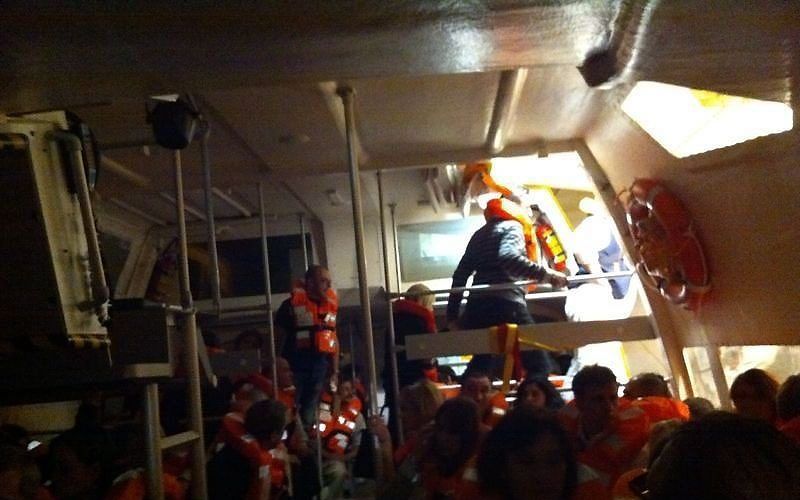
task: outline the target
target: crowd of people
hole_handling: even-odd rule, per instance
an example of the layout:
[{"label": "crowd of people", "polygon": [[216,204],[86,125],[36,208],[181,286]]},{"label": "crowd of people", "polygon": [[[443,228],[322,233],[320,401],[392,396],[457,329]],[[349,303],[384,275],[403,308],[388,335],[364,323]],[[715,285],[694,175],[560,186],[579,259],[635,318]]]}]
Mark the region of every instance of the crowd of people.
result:
[{"label": "crowd of people", "polygon": [[[612,369],[597,365],[583,366],[572,379],[567,402],[547,376],[558,367],[544,351],[530,351],[518,359],[522,378],[508,394],[496,389],[501,358],[494,355],[475,355],[458,381],[430,359],[408,360],[404,350],[407,335],[436,333],[432,294],[424,285],[413,285],[404,299],[394,303],[395,346],[387,344],[383,381],[390,415],[365,414],[369,397],[354,370],[339,369],[340,347],[336,332],[338,301],[327,269],[314,264],[277,310],[278,359],[266,357],[260,371],[229,374],[213,403],[223,409],[213,427],[206,427],[208,496],[211,500],[338,499],[352,492],[353,476],[378,478],[376,498],[556,500],[653,499],[797,500],[800,496],[800,375],[791,376],[781,385],[763,370],[751,369],[739,375],[729,389],[734,412],[719,411],[703,398],[676,399],[661,374],[637,374],[622,389]],[[83,401],[72,429],[35,448],[23,428],[0,426],[0,500],[136,500],[146,498],[143,445],[135,438],[142,416],[133,411],[135,424],[109,431],[101,417],[96,396]],[[537,264],[532,253],[532,226],[517,198],[507,195],[487,207],[486,225],[473,236],[452,280],[455,289],[474,273],[474,283],[489,285],[531,278],[557,288],[567,286],[566,275]],[[451,294],[447,310],[447,327],[455,329],[481,328],[509,322],[521,324],[534,322],[526,306],[523,286],[470,294],[464,314],[459,315],[462,293]],[[190,478],[187,450],[164,451],[163,483],[166,499],[186,499]],[[236,349],[261,349],[263,335],[250,329],[237,338]],[[176,412],[162,411],[162,425],[169,430],[181,419]],[[211,354],[224,352],[210,333],[206,338]],[[390,367],[395,363],[400,391],[395,395]],[[162,409],[182,402],[165,396]]]}]

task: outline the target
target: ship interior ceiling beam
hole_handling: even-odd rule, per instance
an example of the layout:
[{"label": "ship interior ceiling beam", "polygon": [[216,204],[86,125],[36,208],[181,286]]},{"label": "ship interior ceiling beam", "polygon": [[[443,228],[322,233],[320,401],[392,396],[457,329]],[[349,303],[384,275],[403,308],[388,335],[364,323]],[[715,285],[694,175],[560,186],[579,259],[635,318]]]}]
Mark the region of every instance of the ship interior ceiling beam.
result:
[{"label": "ship interior ceiling beam", "polygon": [[112,197],[108,198],[108,202],[127,212],[159,226],[167,226],[168,222],[145,211],[117,198]]},{"label": "ship interior ceiling beam", "polygon": [[241,201],[237,200],[235,196],[232,192],[229,194],[216,187],[212,187],[212,193],[221,200],[227,204],[231,207],[237,210],[243,216],[248,218],[253,216],[253,212]]},{"label": "ship interior ceiling beam", "polygon": [[[207,219],[206,215],[204,214],[202,210],[192,205],[186,201],[184,201],[184,210],[194,217],[202,221],[206,221]],[[166,191],[162,191],[158,193],[159,197],[168,202],[172,206],[174,206],[176,202],[176,199],[174,195]]]},{"label": "ship interior ceiling beam", "polygon": [[508,136],[510,132],[520,99],[528,74],[528,68],[519,68],[501,72],[491,120],[487,137],[487,149],[494,155],[498,154],[505,148]]}]

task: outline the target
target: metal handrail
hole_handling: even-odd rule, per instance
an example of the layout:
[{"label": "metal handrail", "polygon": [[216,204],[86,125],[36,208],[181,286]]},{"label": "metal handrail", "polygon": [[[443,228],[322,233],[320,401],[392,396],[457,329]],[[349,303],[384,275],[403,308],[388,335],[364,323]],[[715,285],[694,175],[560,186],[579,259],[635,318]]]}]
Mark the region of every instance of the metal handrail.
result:
[{"label": "metal handrail", "polygon": [[[462,292],[467,291],[487,291],[513,289],[533,284],[542,284],[535,280],[521,280],[513,282],[494,284],[484,284],[444,289],[433,290],[422,292],[413,292],[387,293],[386,296],[391,299],[410,297],[416,297],[424,295],[438,295]],[[568,283],[576,283],[596,280],[601,279],[610,279],[634,276],[635,271],[617,271],[619,272],[600,273],[569,276],[567,278]]]}]

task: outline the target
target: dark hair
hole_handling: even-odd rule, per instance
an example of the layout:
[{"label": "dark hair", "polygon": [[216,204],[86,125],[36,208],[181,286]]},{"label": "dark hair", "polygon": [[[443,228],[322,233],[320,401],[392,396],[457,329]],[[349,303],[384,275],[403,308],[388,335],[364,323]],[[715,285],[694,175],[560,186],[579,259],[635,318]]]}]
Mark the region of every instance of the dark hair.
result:
[{"label": "dark hair", "polygon": [[468,369],[462,374],[462,384],[466,382],[469,378],[475,379],[486,378],[491,381],[493,377],[490,377],[488,373],[480,369]]},{"label": "dark hair", "polygon": [[317,272],[326,271],[327,269],[326,267],[318,264],[311,264],[307,269],[304,276],[305,282],[314,278]]},{"label": "dark hair", "polygon": [[241,332],[234,340],[234,346],[238,349],[240,348],[244,341],[251,338],[256,340],[259,349],[263,348],[264,339],[263,335],[259,330],[255,329],[248,329]]},{"label": "dark hair", "polygon": [[689,498],[751,500],[768,498],[776,500],[787,500],[800,498],[800,449],[768,423],[724,412],[714,412],[698,420],[686,423],[673,435],[649,470],[647,482],[650,493],[649,498],[655,500],[668,500]]},{"label": "dark hair", "polygon": [[530,387],[535,386],[541,390],[545,397],[545,408],[552,410],[556,410],[562,408],[565,404],[561,395],[549,380],[543,377],[531,377],[523,380],[516,389],[517,397],[514,405],[520,405],[524,394]]},{"label": "dark hair", "polygon": [[[473,400],[463,397],[457,397],[446,401],[440,406],[434,419],[433,434],[430,438],[427,448],[427,454],[433,461],[441,475],[445,477],[452,476],[477,450],[481,435],[481,424],[478,405]],[[440,432],[446,432],[458,435],[461,446],[458,454],[453,458],[441,456],[436,449],[436,435]]]},{"label": "dark hair", "polygon": [[757,397],[766,400],[775,400],[778,388],[778,384],[776,380],[764,370],[754,368],[746,371],[737,376],[731,385],[730,392],[730,396],[733,400],[740,396],[740,392],[744,384],[753,387]]},{"label": "dark hair", "polygon": [[619,386],[615,375],[609,368],[598,365],[591,365],[583,368],[574,376],[572,383],[572,391],[576,397],[580,397],[585,394],[591,388],[600,388],[610,385]]},{"label": "dark hair", "polygon": [[789,420],[800,416],[800,375],[792,375],[786,379],[779,389],[777,396],[777,409],[779,417],[784,420]]},{"label": "dark hair", "polygon": [[277,433],[281,433],[286,425],[286,416],[287,408],[282,402],[272,399],[268,400],[264,400],[254,403],[247,411],[244,424],[248,433],[260,440],[268,439]]},{"label": "dark hair", "polygon": [[26,447],[29,441],[29,435],[26,429],[18,425],[12,424],[2,424],[0,427],[0,445],[10,445],[18,447]]},{"label": "dark hair", "polygon": [[64,448],[70,450],[80,462],[88,466],[99,466],[99,480],[96,486],[98,491],[106,491],[113,479],[112,463],[115,455],[115,450],[110,436],[101,428],[93,430],[89,429],[75,428],[58,435],[49,445],[49,449],[52,459],[57,449]]},{"label": "dark hair", "polygon": [[635,387],[639,392],[630,396],[635,397],[644,397],[651,396],[672,397],[672,395],[667,382],[663,376],[656,373],[649,372],[636,375],[626,384],[631,387]]},{"label": "dark hair", "polygon": [[707,399],[700,397],[692,397],[686,399],[683,401],[689,408],[691,420],[695,420],[704,416],[714,411],[715,409],[712,402]]},{"label": "dark hair", "polygon": [[508,413],[487,436],[477,461],[477,471],[482,491],[488,495],[506,498],[510,497],[508,471],[509,457],[534,445],[545,435],[550,434],[556,438],[563,459],[566,465],[566,474],[562,499],[570,499],[577,485],[577,463],[567,434],[553,414],[545,410],[525,406],[521,406]]}]

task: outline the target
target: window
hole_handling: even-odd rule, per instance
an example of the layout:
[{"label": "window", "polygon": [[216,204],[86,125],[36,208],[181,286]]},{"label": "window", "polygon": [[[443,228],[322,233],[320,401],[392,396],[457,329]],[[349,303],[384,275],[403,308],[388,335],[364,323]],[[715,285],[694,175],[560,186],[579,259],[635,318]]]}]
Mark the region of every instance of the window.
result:
[{"label": "window", "polygon": [[655,82],[642,81],[637,83],[622,104],[622,109],[655,140],[671,154],[680,158],[740,143],[762,136],[788,131],[793,128],[793,112],[791,107],[783,103],[759,100]]},{"label": "window", "polygon": [[398,228],[398,240],[400,255],[402,281],[407,282],[415,282],[446,278],[450,277],[458,264],[473,233],[484,224],[484,219],[481,215],[464,219],[405,225]]},{"label": "window", "polygon": [[[221,241],[217,243],[222,297],[236,297],[264,295],[264,277],[261,238]],[[291,289],[294,280],[301,279],[305,273],[301,240],[298,235],[268,236],[270,274],[272,293],[288,293]],[[199,300],[211,298],[210,270],[211,263],[208,257],[207,247],[204,243],[191,245],[189,250],[190,260],[190,279],[193,295]],[[313,254],[310,234],[306,234],[306,243],[309,255]]]}]

